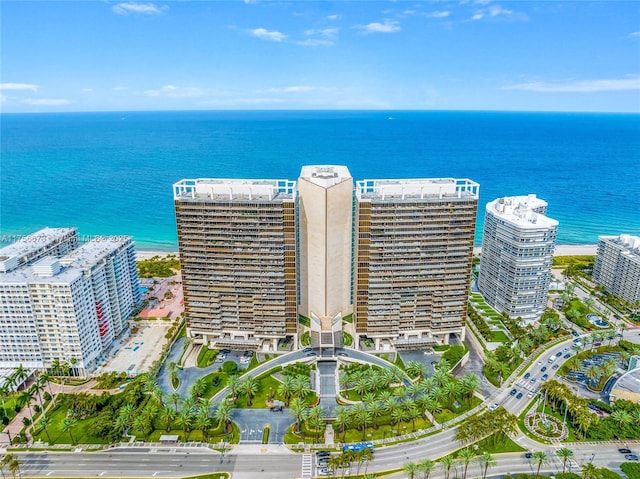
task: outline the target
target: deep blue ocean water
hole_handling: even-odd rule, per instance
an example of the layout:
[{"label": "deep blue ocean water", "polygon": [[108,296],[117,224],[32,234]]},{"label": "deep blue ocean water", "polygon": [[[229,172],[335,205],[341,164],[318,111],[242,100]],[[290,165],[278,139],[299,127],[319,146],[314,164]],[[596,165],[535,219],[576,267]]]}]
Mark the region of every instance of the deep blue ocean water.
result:
[{"label": "deep blue ocean water", "polygon": [[177,250],[171,185],[182,178],[217,177],[296,179],[304,164],[345,164],[355,179],[430,177],[467,177],[481,184],[476,243],[481,243],[484,205],[497,197],[534,193],[549,202],[547,214],[559,221],[558,244],[594,244],[598,235],[626,233],[640,235],[640,115],[614,114],[498,112],[334,111],[144,112],[0,115],[0,231],[4,239],[34,231],[42,227],[78,226],[81,236],[132,234],[139,249]]}]

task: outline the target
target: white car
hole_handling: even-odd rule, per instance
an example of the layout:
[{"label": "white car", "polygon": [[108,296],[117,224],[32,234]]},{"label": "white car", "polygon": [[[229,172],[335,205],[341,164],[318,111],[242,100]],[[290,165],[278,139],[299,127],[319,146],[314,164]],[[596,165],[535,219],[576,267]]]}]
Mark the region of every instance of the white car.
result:
[{"label": "white car", "polygon": [[489,405],[489,410],[492,411],[496,410],[499,406],[499,404],[497,403],[495,403],[490,406]]},{"label": "white car", "polygon": [[538,365],[542,365],[543,364],[542,360],[538,360],[537,363]]},{"label": "white car", "polygon": [[333,474],[333,470],[329,468],[325,467],[326,468],[323,468],[318,471],[318,475],[323,475],[328,476]]}]

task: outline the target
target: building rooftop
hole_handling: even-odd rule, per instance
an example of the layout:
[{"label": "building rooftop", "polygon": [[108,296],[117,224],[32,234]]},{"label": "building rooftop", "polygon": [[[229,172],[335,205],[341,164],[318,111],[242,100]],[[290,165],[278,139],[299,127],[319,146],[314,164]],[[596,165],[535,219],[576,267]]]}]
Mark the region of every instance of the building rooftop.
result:
[{"label": "building rooftop", "polygon": [[326,188],[330,187],[352,178],[347,166],[333,165],[308,165],[301,168],[300,179],[304,179],[317,185]]},{"label": "building rooftop", "polygon": [[280,201],[293,200],[295,196],[295,181],[284,180],[236,179],[199,178],[201,179],[184,179],[174,184],[174,200],[187,201],[231,201],[235,202],[266,201]]},{"label": "building rooftop", "polygon": [[38,231],[29,235],[22,237],[13,243],[0,248],[0,272],[8,271],[29,260],[44,248],[49,247],[67,236],[76,232],[76,228],[52,228],[46,227]]},{"label": "building rooftop", "polygon": [[616,390],[640,394],[640,367],[627,372],[618,378],[618,379],[612,387],[612,391]]},{"label": "building rooftop", "polygon": [[624,254],[630,258],[640,260],[640,237],[626,234],[622,234],[618,236],[600,236],[598,240],[617,245]]},{"label": "building rooftop", "polygon": [[469,179],[441,178],[431,179],[388,179],[364,180],[356,182],[356,195],[358,199],[383,200],[396,201],[400,200],[409,201],[449,198],[470,198],[477,199],[479,194],[479,184]]},{"label": "building rooftop", "polygon": [[535,210],[546,209],[547,202],[537,197],[533,194],[522,196],[516,196],[499,198],[486,204],[486,211],[489,212],[507,222],[521,228],[541,228],[557,226],[559,222]]},{"label": "building rooftop", "polygon": [[132,238],[128,236],[106,236],[104,237],[97,237],[74,250],[60,259],[60,263],[64,266],[71,266],[80,269],[89,269],[105,257],[114,252],[126,244],[131,243]]}]

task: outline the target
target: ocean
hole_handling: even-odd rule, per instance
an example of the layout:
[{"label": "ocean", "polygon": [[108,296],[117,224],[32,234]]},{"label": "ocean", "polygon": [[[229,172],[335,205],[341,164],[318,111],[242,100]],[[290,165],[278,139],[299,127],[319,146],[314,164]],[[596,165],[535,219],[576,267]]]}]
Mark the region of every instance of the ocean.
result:
[{"label": "ocean", "polygon": [[184,178],[210,177],[296,179],[303,164],[340,164],[348,167],[354,179],[456,177],[473,179],[481,185],[475,243],[481,244],[484,204],[500,196],[535,194],[549,202],[547,214],[559,221],[558,244],[595,244],[599,235],[640,234],[640,114],[402,111],[189,111],[181,112],[128,112],[0,115],[0,231],[3,242],[44,227],[76,226],[84,239],[97,235],[132,235],[139,250],[177,250],[172,184]]}]

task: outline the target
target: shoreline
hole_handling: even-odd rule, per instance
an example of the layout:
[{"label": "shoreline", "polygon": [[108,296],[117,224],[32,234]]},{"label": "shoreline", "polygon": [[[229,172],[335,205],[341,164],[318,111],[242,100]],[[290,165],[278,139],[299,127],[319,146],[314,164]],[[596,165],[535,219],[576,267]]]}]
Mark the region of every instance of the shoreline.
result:
[{"label": "shoreline", "polygon": [[[590,255],[595,256],[597,252],[597,244],[586,244],[584,245],[556,245],[554,253],[554,256],[579,256]],[[163,257],[169,254],[178,255],[178,251],[149,250],[145,249],[136,250],[136,260],[139,261],[149,259],[155,256]],[[481,253],[481,247],[478,246],[473,248],[473,254],[477,255]]]}]

